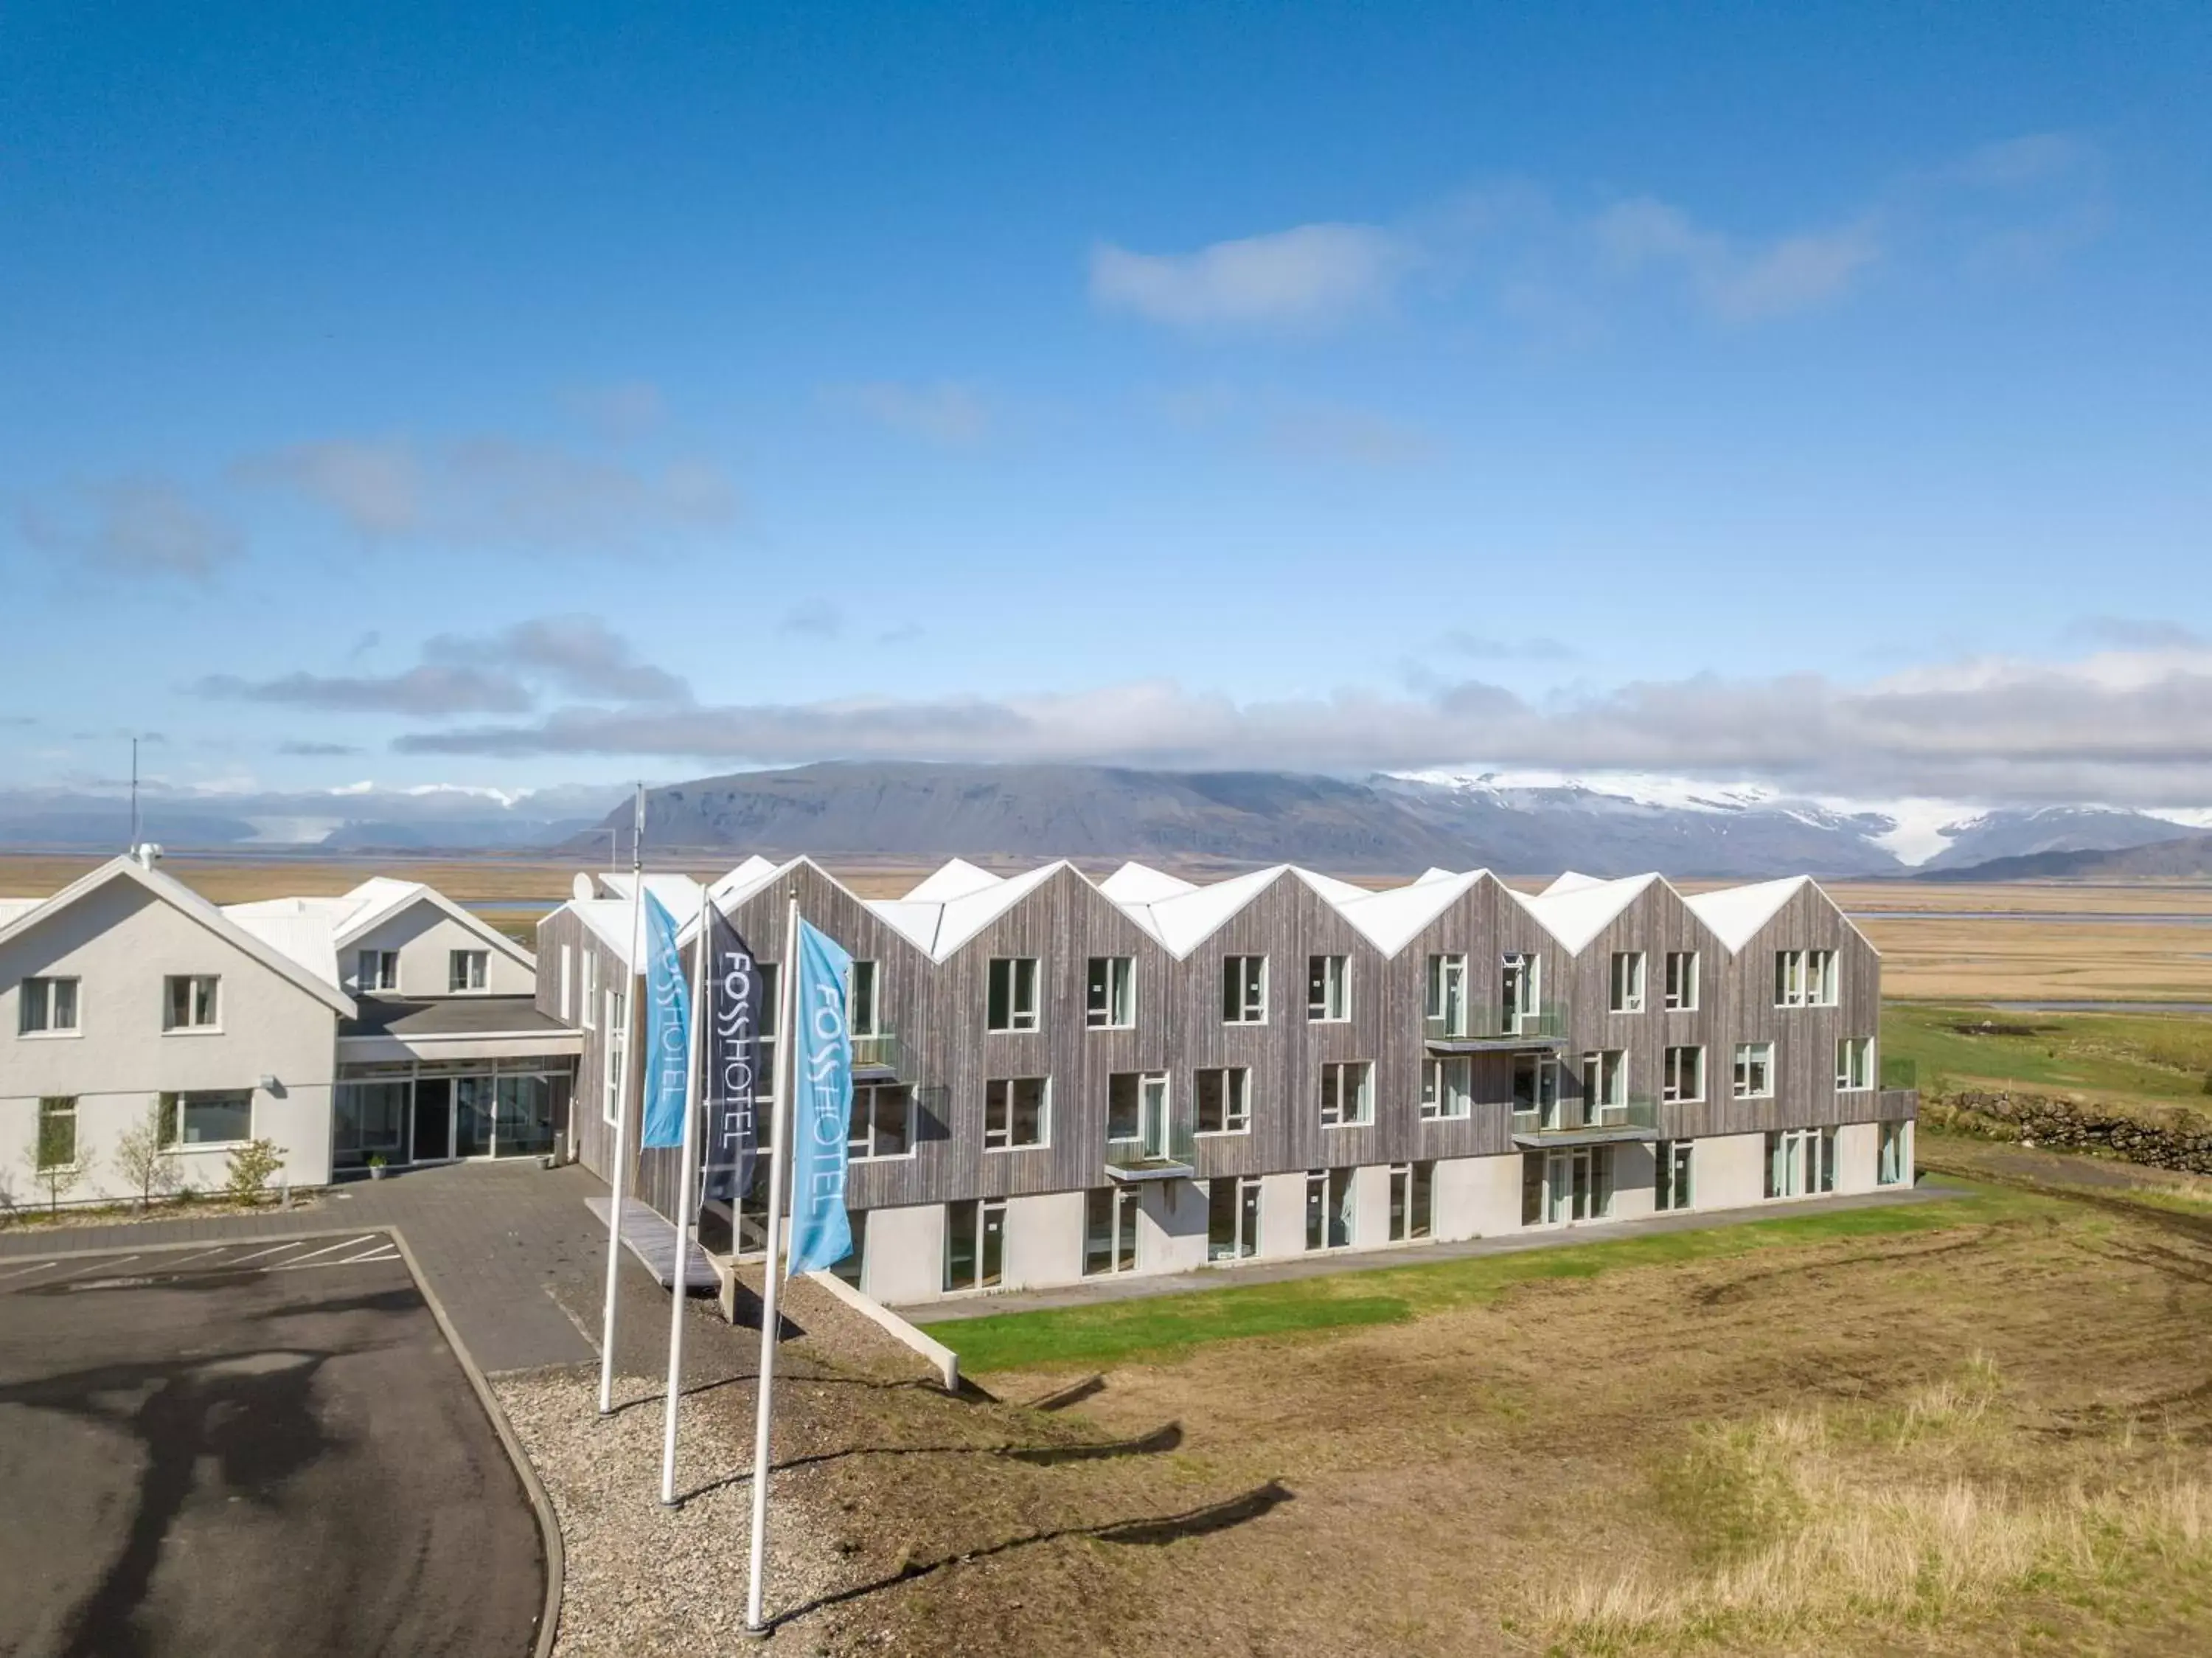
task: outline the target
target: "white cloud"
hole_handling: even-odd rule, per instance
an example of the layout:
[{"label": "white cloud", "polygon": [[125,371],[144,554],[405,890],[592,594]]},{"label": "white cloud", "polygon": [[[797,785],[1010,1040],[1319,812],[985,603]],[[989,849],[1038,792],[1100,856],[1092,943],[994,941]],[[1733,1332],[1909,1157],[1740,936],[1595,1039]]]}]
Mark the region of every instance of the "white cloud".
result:
[{"label": "white cloud", "polygon": [[1782,316],[1836,300],[1882,257],[1880,238],[1870,218],[1828,229],[1794,234],[1762,244],[1744,242],[1697,227],[1681,210],[1648,197],[1621,202],[1598,214],[1590,230],[1607,265],[1618,272],[1630,276],[1656,267],[1672,267],[1683,274],[1705,308],[1726,321],[1747,322]]},{"label": "white cloud", "polygon": [[159,477],[130,476],[79,485],[61,504],[26,504],[18,510],[18,528],[24,540],[40,551],[82,558],[90,564],[126,574],[176,576],[204,582],[244,550],[244,537],[226,520],[200,505],[182,485]]},{"label": "white cloud", "polygon": [[986,407],[975,390],[957,382],[941,381],[927,384],[877,381],[823,388],[820,399],[830,406],[855,412],[893,430],[947,447],[969,447],[981,442],[990,424]]},{"label": "white cloud", "polygon": [[1383,303],[1413,259],[1413,249],[1397,235],[1373,225],[1315,222],[1267,235],[1214,243],[1189,253],[1146,254],[1102,242],[1091,253],[1091,294],[1096,304],[1177,326],[1320,326],[1337,323]]}]

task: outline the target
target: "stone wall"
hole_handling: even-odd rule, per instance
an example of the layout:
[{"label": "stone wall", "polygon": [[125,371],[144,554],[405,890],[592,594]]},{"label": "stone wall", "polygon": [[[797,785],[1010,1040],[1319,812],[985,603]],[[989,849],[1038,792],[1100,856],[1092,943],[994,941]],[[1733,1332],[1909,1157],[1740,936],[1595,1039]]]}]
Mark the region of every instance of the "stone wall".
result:
[{"label": "stone wall", "polygon": [[2008,1091],[1960,1090],[1939,1098],[1923,1097],[1920,1119],[1943,1131],[2063,1149],[2106,1151],[2140,1165],[2212,1175],[2212,1118],[2185,1108],[2146,1109],[2126,1114],[2094,1101]]}]

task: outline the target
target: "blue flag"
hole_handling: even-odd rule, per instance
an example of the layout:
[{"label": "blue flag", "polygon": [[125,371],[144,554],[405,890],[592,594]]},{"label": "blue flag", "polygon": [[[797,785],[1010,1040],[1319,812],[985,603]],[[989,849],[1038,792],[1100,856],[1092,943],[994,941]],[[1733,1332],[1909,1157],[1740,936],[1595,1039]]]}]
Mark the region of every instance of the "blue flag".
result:
[{"label": "blue flag", "polygon": [[853,1242],[844,1201],[851,1099],[851,1053],[846,989],[852,962],[848,953],[810,924],[801,922],[794,1018],[797,1038],[793,1151],[794,1159],[790,1274],[826,1269],[851,1253]]},{"label": "blue flag", "polygon": [[690,993],[672,917],[659,901],[648,892],[644,899],[647,912],[646,1039],[641,1144],[650,1149],[681,1146],[688,1099]]}]

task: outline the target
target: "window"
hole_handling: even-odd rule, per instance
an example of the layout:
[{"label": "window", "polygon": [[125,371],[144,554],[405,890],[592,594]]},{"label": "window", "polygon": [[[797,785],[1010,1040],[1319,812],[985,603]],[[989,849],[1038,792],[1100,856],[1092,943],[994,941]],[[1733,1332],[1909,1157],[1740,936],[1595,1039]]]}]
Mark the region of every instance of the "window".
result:
[{"label": "window", "polygon": [[1348,1247],[1353,1236],[1354,1209],[1353,1170],[1348,1167],[1308,1172],[1305,1190],[1306,1249],[1313,1251]]},{"label": "window", "polygon": [[1197,1132],[1201,1133],[1245,1133],[1250,1128],[1250,1070],[1244,1067],[1199,1069],[1194,1075]]},{"label": "window", "polygon": [[1127,956],[1091,957],[1088,961],[1085,1021],[1091,1028],[1130,1028],[1135,1024],[1133,970],[1133,958]]},{"label": "window", "polygon": [[1167,1149],[1167,1125],[1169,1104],[1169,1079],[1165,1073],[1121,1072],[1110,1074],[1108,1080],[1108,1140],[1140,1147],[1145,1156],[1165,1156]]},{"label": "window", "polygon": [[58,1035],[78,1032],[79,979],[73,978],[27,978],[21,982],[19,1003],[19,1033],[25,1035]]},{"label": "window", "polygon": [[1331,1062],[1320,1066],[1320,1119],[1322,1126],[1364,1125],[1372,1121],[1371,1065],[1367,1062]]},{"label": "window", "polygon": [[998,1285],[1002,1276],[1006,1207],[1003,1201],[970,1200],[947,1204],[944,1285],[946,1292],[982,1289]]},{"label": "window", "polygon": [[1223,1021],[1229,1024],[1264,1024],[1267,1018],[1267,958],[1255,955],[1234,955],[1223,958]]},{"label": "window", "polygon": [[848,998],[848,1035],[854,1037],[872,1037],[879,1034],[878,1001],[878,964],[875,961],[857,960],[852,961]]},{"label": "window", "polygon": [[1444,1038],[1464,1037],[1468,1033],[1467,958],[1464,954],[1431,954],[1427,958],[1425,1015],[1431,1035]]},{"label": "window", "polygon": [[397,992],[399,987],[399,953],[395,950],[361,949],[356,952],[356,981],[358,993],[366,994],[386,991]]},{"label": "window", "polygon": [[1085,1275],[1091,1276],[1133,1271],[1137,1264],[1137,1228],[1141,1192],[1134,1185],[1090,1189],[1085,1194]]},{"label": "window", "polygon": [[1834,1191],[1834,1129],[1822,1128],[1768,1132],[1765,1137],[1767,1152],[1765,1194],[1768,1198],[1790,1198]]},{"label": "window", "polygon": [[986,1083],[984,1143],[987,1149],[1008,1149],[1042,1147],[1048,1143],[1049,1079],[1043,1077],[994,1079]]},{"label": "window", "polygon": [[1704,1048],[1698,1046],[1671,1046],[1662,1051],[1662,1100],[1671,1102],[1694,1102],[1705,1100]]},{"label": "window", "polygon": [[1607,1050],[1585,1053],[1583,1061],[1583,1086],[1586,1113],[1594,1123],[1601,1112],[1608,1108],[1625,1107],[1627,1102],[1625,1050]]},{"label": "window", "polygon": [[1542,966],[1540,957],[1530,953],[1505,953],[1501,959],[1500,1001],[1505,1034],[1518,1035],[1542,1023]]},{"label": "window", "polygon": [[1879,1124],[1876,1179],[1878,1185],[1887,1186],[1905,1183],[1910,1173],[1907,1149],[1907,1125],[1903,1120],[1887,1120]]},{"label": "window", "polygon": [[1699,1006],[1699,957],[1696,952],[1669,952],[1665,958],[1664,1006],[1668,1011],[1694,1011]]},{"label": "window", "polygon": [[591,1029],[595,1026],[598,1001],[597,976],[597,956],[591,948],[587,948],[582,953],[581,992],[580,1000],[581,1022],[583,1028]]},{"label": "window", "polygon": [[453,994],[482,991],[487,988],[488,952],[478,950],[453,950],[449,953],[448,991]]},{"label": "window", "polygon": [[1041,1021],[1038,1001],[1038,960],[1035,958],[993,958],[988,966],[987,1030],[994,1033],[1034,1032],[1040,1028]]},{"label": "window", "polygon": [[1660,1141],[1655,1148],[1655,1208],[1659,1210],[1685,1210],[1693,1207],[1692,1167],[1692,1141]]},{"label": "window", "polygon": [[1837,1042],[1836,1088],[1839,1092],[1868,1090],[1874,1086],[1874,1041],[1871,1037],[1842,1038]]},{"label": "window", "polygon": [[1401,1242],[1426,1238],[1432,1233],[1434,1163],[1424,1162],[1391,1167],[1389,1173],[1389,1241]]},{"label": "window", "polygon": [[215,976],[170,976],[165,980],[164,1028],[168,1031],[216,1028],[219,1002],[219,978]]},{"label": "window", "polygon": [[901,1084],[863,1084],[854,1087],[849,1116],[848,1153],[853,1160],[904,1156],[914,1149],[909,1125],[909,1090]]},{"label": "window", "polygon": [[1536,1125],[1547,1129],[1558,1128],[1559,1062],[1549,1055],[1522,1053],[1514,1056],[1512,1109],[1516,1117],[1536,1119]]},{"label": "window", "polygon": [[165,1144],[190,1146],[245,1142],[252,1137],[252,1094],[246,1091],[167,1093],[161,1095],[162,1141]]},{"label": "window", "polygon": [[603,1098],[603,1121],[610,1126],[618,1124],[624,1084],[627,1033],[623,992],[611,989],[605,992],[606,1066]]},{"label": "window", "polygon": [[1316,955],[1310,957],[1308,1017],[1315,1022],[1340,1022],[1350,1020],[1347,957],[1341,955]]},{"label": "window", "polygon": [[77,1161],[77,1099],[73,1096],[40,1098],[39,1104],[35,1147],[36,1169],[40,1172],[76,1167]]},{"label": "window", "polygon": [[1522,1173],[1522,1225],[1564,1224],[1607,1218],[1611,1210],[1613,1171],[1612,1147],[1601,1145],[1524,1153]]},{"label": "window", "polygon": [[1645,1008],[1645,954],[1642,952],[1615,952],[1611,956],[1609,1010],[1614,1013],[1642,1013]]},{"label": "window", "polygon": [[1430,1058],[1424,1063],[1419,1116],[1425,1119],[1444,1119],[1465,1118],[1471,1114],[1472,1090],[1472,1058],[1467,1055]]},{"label": "window", "polygon": [[1775,958],[1775,1005],[1778,1007],[1832,1006],[1838,1003],[1838,980],[1836,953],[1830,949],[1777,951]]},{"label": "window", "polygon": [[573,1018],[573,947],[564,944],[560,947],[559,1015],[565,1023]]},{"label": "window", "polygon": [[[407,1123],[414,1088],[404,1076],[398,1080],[343,1082],[336,1088],[333,1119],[333,1161],[343,1165],[359,1165],[374,1151],[392,1162],[408,1161]],[[446,1150],[425,1144],[422,1155],[443,1157]],[[403,1074],[412,1070],[404,1064],[398,1068]]]},{"label": "window", "polygon": [[1261,1186],[1258,1177],[1215,1178],[1208,1182],[1208,1261],[1245,1259],[1257,1254]]},{"label": "window", "polygon": [[1735,1050],[1733,1096],[1739,1099],[1771,1097],[1773,1093],[1773,1045],[1770,1042],[1737,1044]]}]

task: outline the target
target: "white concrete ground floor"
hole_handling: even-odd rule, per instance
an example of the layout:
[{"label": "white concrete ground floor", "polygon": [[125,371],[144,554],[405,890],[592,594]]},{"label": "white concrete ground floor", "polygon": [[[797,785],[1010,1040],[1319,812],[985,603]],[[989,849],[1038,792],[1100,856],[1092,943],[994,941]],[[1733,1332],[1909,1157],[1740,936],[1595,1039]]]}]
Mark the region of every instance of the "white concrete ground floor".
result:
[{"label": "white concrete ground floor", "polygon": [[1414,1164],[1358,1166],[1229,1179],[1149,1180],[1040,1195],[854,1211],[855,1255],[837,1270],[877,1301],[893,1305],[1059,1286],[1121,1273],[1170,1274],[1304,1255],[1387,1249],[1640,1217],[1661,1211],[1729,1211],[1911,1183],[1912,1124],[1902,1121],[1670,1142],[1617,1141]]}]

